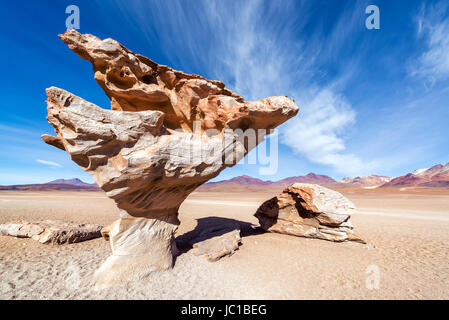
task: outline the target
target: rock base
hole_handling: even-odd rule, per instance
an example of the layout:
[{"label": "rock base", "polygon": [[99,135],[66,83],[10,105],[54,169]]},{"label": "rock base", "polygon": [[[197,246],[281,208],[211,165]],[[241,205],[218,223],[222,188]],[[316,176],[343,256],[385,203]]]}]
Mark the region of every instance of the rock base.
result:
[{"label": "rock base", "polygon": [[171,268],[173,264],[173,258],[177,251],[174,239],[174,234],[179,224],[179,222],[175,216],[168,216],[157,219],[137,218],[121,218],[109,226],[102,229],[101,233],[104,239],[109,241],[112,249],[112,256],[109,257],[94,274],[95,289],[102,289],[107,287],[120,286],[132,281],[138,281],[152,272]]}]

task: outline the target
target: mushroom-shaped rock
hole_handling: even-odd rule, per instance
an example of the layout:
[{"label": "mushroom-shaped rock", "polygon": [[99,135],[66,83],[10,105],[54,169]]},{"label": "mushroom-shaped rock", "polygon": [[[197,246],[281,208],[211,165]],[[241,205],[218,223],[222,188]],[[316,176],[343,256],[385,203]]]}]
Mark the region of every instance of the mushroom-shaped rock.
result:
[{"label": "mushroom-shaped rock", "polygon": [[190,75],[158,64],[143,56],[135,54],[113,39],[102,40],[92,35],[81,34],[74,30],[69,30],[59,37],[82,58],[92,62],[96,80],[111,100],[111,110],[105,110],[64,90],[53,87],[47,89],[48,122],[55,128],[56,136],[43,135],[44,142],[66,151],[81,168],[92,175],[95,181],[117,205],[120,210],[120,219],[102,231],[103,237],[111,242],[112,254],[94,275],[97,288],[120,284],[132,279],[137,279],[155,270],[167,269],[172,265],[175,248],[174,234],[179,222],[177,217],[179,207],[189,194],[200,185],[215,177],[224,169],[237,163],[254,147],[261,142],[269,131],[297,114],[298,108],[292,99],[285,97],[270,97],[252,102],[245,102],[243,98],[226,88],[222,82],[206,79],[197,75]]},{"label": "mushroom-shaped rock", "polygon": [[262,228],[267,231],[297,236],[321,239],[338,242],[347,240],[365,243],[361,238],[354,234],[352,224],[349,220],[351,215],[355,210],[355,205],[348,199],[338,192],[315,184],[299,183],[295,183],[284,189],[278,196],[264,202],[258,209],[254,216],[257,217]]}]

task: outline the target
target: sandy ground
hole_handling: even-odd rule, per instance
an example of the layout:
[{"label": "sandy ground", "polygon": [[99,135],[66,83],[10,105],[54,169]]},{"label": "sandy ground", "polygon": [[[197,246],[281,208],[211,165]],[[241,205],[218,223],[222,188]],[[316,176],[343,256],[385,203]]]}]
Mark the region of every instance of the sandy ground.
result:
[{"label": "sandy ground", "polygon": [[[102,239],[61,246],[40,244],[34,240],[0,236],[0,299],[424,299],[449,299],[449,195],[347,193],[348,197],[355,202],[360,211],[351,218],[357,233],[368,241],[368,245],[353,243],[336,243],[268,233],[246,235],[240,248],[234,255],[213,263],[187,252],[178,257],[172,270],[150,274],[147,278],[124,287],[95,292],[92,288],[91,276],[110,253],[109,244]],[[0,223],[22,219],[54,219],[109,224],[119,216],[114,204],[100,192],[38,192],[2,191],[0,195]],[[178,231],[179,237],[187,237],[207,225],[237,222],[247,227],[258,222],[252,215],[260,204],[274,194],[253,193],[242,194],[204,192],[192,194],[180,209],[181,226]],[[379,270],[379,289],[375,287],[376,270]]]}]

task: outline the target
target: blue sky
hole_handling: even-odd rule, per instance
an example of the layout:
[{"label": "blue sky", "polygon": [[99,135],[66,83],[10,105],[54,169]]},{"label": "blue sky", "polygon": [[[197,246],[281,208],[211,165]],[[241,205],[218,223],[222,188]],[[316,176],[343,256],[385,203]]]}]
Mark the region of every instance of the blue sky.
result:
[{"label": "blue sky", "polygon": [[[0,79],[3,105],[0,111],[0,184],[40,183],[59,178],[78,177],[87,181],[93,180],[72,162],[66,153],[43,143],[40,134],[53,134],[53,128],[46,122],[45,88],[52,86],[63,88],[107,109],[109,101],[95,81],[90,63],[77,57],[56,35],[65,31],[66,5],[75,4],[80,8],[80,32],[93,34],[101,38],[112,37],[133,51],[179,70],[221,80],[230,88],[250,101],[273,95],[287,95],[295,99],[300,108],[300,114],[279,128],[279,168],[275,175],[260,177],[271,180],[313,172],[327,174],[337,179],[346,176],[367,175],[372,173],[395,176],[420,168],[449,161],[449,4],[445,1],[298,1],[235,1],[188,0],[152,1],[115,0],[83,1],[57,1],[1,2],[2,49],[0,53],[3,75]],[[243,174],[259,176],[259,165],[238,165],[222,172],[217,179],[224,179]],[[366,8],[370,3],[380,7],[380,30],[369,30],[365,28]]]}]

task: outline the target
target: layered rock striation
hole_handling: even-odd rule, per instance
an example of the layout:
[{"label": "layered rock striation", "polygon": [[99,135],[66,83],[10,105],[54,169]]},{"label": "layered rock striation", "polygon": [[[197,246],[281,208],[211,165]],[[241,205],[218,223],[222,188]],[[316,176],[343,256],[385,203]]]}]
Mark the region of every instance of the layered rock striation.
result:
[{"label": "layered rock striation", "polygon": [[364,242],[361,238],[354,234],[352,223],[348,220],[355,211],[355,205],[340,193],[316,184],[295,183],[284,189],[278,196],[264,202],[258,209],[255,215],[258,219],[262,228],[266,231],[296,236],[320,239],[338,242],[351,241]]},{"label": "layered rock striation", "polygon": [[[96,80],[110,99],[111,110],[103,109],[65,90],[53,87],[47,89],[47,99],[48,120],[56,132],[56,136],[42,135],[44,141],[69,153],[72,160],[84,170],[92,175],[95,181],[117,205],[120,210],[120,219],[102,231],[103,237],[111,242],[112,254],[95,274],[97,288],[118,284],[141,277],[151,271],[169,268],[173,262],[173,256],[176,250],[173,237],[179,222],[177,217],[179,207],[188,195],[199,186],[219,174],[222,170],[235,164],[241,159],[274,128],[297,114],[298,108],[292,99],[285,97],[269,97],[255,102],[245,102],[243,98],[226,88],[222,82],[184,73],[156,63],[141,55],[135,54],[113,39],[102,40],[92,35],[81,34],[74,30],[69,30],[59,37],[78,55],[92,63]],[[248,141],[248,130],[255,132],[256,141]]]}]

